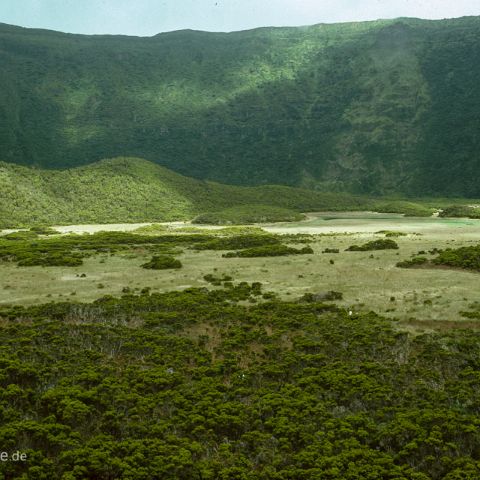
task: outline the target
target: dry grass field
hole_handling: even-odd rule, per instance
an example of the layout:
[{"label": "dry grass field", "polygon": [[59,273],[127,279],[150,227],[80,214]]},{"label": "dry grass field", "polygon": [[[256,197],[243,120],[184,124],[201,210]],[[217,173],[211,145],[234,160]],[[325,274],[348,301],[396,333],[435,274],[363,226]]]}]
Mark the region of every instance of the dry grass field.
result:
[{"label": "dry grass field", "polygon": [[[186,249],[178,256],[184,267],[178,270],[147,270],[140,267],[150,256],[140,249],[131,254],[99,255],[84,260],[84,265],[77,267],[19,267],[9,262],[0,262],[0,304],[35,304],[55,300],[90,301],[107,294],[117,296],[126,290],[137,291],[149,286],[154,292],[210,285],[202,278],[207,274],[229,274],[235,281],[262,282],[265,290],[276,292],[283,298],[293,300],[308,292],[320,293],[332,290],[343,293],[343,300],[337,302],[355,311],[373,310],[379,313],[399,320],[401,324],[415,331],[463,325],[465,321],[459,314],[473,302],[480,300],[480,273],[441,268],[402,269],[395,266],[398,261],[407,259],[418,252],[439,248],[467,246],[480,239],[480,221],[458,219],[410,219],[392,215],[357,214],[335,214],[335,218],[325,220],[325,216],[310,215],[308,220],[295,224],[284,224],[265,226],[266,230],[277,233],[311,233],[314,255],[258,258],[222,258],[222,251],[197,251]],[[386,237],[381,230],[400,231],[408,234],[394,238],[399,246],[398,250],[355,252],[344,251],[348,246]],[[60,228],[62,232],[98,231],[99,227],[72,226]],[[327,248],[338,248],[340,253],[321,253]],[[122,231],[122,225],[103,227]],[[125,230],[131,230],[132,226],[126,225]],[[169,228],[178,228],[183,225],[174,225]]]}]

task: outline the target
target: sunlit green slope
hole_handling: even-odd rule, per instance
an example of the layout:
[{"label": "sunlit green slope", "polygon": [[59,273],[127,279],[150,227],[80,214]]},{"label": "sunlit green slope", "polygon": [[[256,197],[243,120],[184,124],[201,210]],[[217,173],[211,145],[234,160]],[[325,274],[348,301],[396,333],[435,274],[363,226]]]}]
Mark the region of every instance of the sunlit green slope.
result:
[{"label": "sunlit green slope", "polygon": [[225,185],[188,178],[148,161],[136,158],[115,158],[72,169],[58,170],[36,169],[0,162],[0,227],[38,224],[102,223],[187,220],[201,213],[216,211],[226,208],[247,206],[251,210],[257,205],[287,208],[297,211],[308,211],[324,209],[347,209],[372,208],[373,202],[367,199],[348,195],[322,193],[282,186],[242,187]]}]

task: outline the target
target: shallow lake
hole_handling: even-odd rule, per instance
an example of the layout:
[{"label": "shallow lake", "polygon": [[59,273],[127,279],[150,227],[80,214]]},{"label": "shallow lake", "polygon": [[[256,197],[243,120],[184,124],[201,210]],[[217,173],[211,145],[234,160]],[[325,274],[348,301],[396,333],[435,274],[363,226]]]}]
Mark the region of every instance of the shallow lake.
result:
[{"label": "shallow lake", "polygon": [[405,217],[400,214],[393,214],[369,212],[310,212],[307,219],[299,222],[269,224],[264,226],[265,230],[275,233],[308,233],[312,234],[331,233],[373,233],[383,230],[401,231],[407,233],[416,233],[454,236],[459,235],[480,238],[480,220],[464,218],[418,217]]}]

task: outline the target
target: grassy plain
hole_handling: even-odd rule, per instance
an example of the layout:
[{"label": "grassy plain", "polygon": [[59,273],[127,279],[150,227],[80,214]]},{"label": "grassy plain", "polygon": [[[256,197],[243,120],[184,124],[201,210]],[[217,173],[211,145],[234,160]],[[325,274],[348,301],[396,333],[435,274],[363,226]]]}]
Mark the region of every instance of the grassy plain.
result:
[{"label": "grassy plain", "polygon": [[[140,266],[151,258],[151,253],[140,246],[131,251],[97,255],[84,259],[84,264],[77,267],[18,267],[12,262],[0,262],[0,304],[34,304],[54,300],[91,301],[107,294],[118,296],[126,291],[139,292],[144,286],[160,292],[193,287],[211,286],[203,277],[208,274],[232,276],[235,282],[262,282],[265,290],[272,291],[284,299],[296,299],[307,293],[321,293],[331,290],[343,292],[343,300],[336,302],[356,312],[373,310],[388,317],[398,319],[403,326],[416,330],[467,325],[461,314],[472,302],[480,300],[475,293],[480,291],[480,277],[479,273],[447,268],[400,269],[395,264],[423,251],[430,257],[429,250],[473,245],[480,234],[480,222],[473,220],[422,219],[397,217],[393,215],[357,214],[335,214],[335,218],[311,214],[306,222],[265,226],[270,233],[310,233],[309,243],[315,251],[313,255],[259,258],[222,258],[223,251],[204,250],[200,251],[182,247],[183,253],[175,256],[182,262],[182,269],[157,271],[144,269]],[[398,250],[346,252],[348,246],[386,237],[381,231],[399,231],[408,234],[394,238],[399,246]],[[69,226],[59,230],[77,232],[92,231],[83,226]],[[177,233],[185,224],[172,224],[167,227]],[[339,253],[321,253],[326,249],[339,249]],[[304,244],[283,242],[300,249]],[[121,224],[110,227],[116,230],[122,229]],[[189,227],[188,232],[203,231]]]}]

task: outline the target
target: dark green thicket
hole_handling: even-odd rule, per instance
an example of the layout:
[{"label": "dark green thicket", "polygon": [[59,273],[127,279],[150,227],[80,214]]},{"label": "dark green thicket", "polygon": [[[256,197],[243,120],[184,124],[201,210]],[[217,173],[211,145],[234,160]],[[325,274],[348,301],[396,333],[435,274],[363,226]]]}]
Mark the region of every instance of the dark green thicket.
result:
[{"label": "dark green thicket", "polygon": [[346,251],[365,251],[376,250],[395,249],[399,249],[398,244],[394,240],[388,239],[380,239],[376,240],[370,241],[360,246],[356,245],[353,245],[347,248]]},{"label": "dark green thicket", "polygon": [[428,259],[425,257],[413,257],[412,259],[399,262],[396,263],[396,266],[400,268],[412,268],[425,265],[428,264]]},{"label": "dark green thicket", "polygon": [[342,300],[344,295],[340,292],[334,291],[328,291],[323,293],[307,293],[302,296],[299,300],[299,302],[303,302],[310,303],[326,301]]},{"label": "dark green thicket", "polygon": [[396,264],[397,267],[410,268],[424,265],[435,266],[440,266],[458,268],[469,270],[480,271],[480,245],[474,245],[455,249],[449,248],[440,250],[435,248],[429,251],[429,253],[437,256],[430,260],[422,256],[416,256],[409,260],[401,261]]},{"label": "dark green thicket", "polygon": [[388,238],[392,238],[404,236],[407,236],[407,234],[403,232],[398,231],[394,231],[383,230],[375,232],[375,233],[379,234],[383,234]]},{"label": "dark green thicket", "polygon": [[440,217],[459,217],[476,218],[480,218],[480,208],[475,208],[470,206],[464,205],[454,205],[444,208],[439,214]]},{"label": "dark green thicket", "polygon": [[275,235],[264,233],[257,234],[252,234],[236,235],[228,237],[210,239],[205,242],[199,242],[193,247],[198,250],[227,250],[242,249],[256,247],[260,247],[268,245],[278,245],[280,242],[280,237]]},{"label": "dark green thicket", "polygon": [[314,252],[312,248],[308,246],[298,249],[281,244],[274,244],[272,245],[266,245],[244,249],[239,251],[226,253],[222,255],[225,258],[233,258],[237,257],[242,258],[265,257],[284,256],[290,255],[313,254]]},{"label": "dark green thicket", "polygon": [[80,36],[0,25],[0,158],[4,161],[48,167],[71,167],[118,155],[142,157],[191,176],[236,184],[290,184],[330,190],[380,194],[394,192],[421,195],[480,197],[478,179],[480,90],[476,87],[480,76],[480,18],[472,17],[452,20],[432,21],[405,19],[294,28],[267,28],[227,34],[186,31],[167,33],[150,38],[131,38],[123,36]]},{"label": "dark green thicket", "polygon": [[225,225],[232,224],[247,224],[256,223],[279,222],[288,222],[299,221],[305,218],[305,215],[289,209],[260,205],[244,205],[246,206],[235,207],[215,212],[207,213],[197,216],[192,223],[201,224]]},{"label": "dark green thicket", "polygon": [[223,274],[222,277],[218,277],[212,274],[207,274],[202,278],[206,281],[212,284],[212,285],[219,286],[224,282],[230,282],[234,279],[231,276]]},{"label": "dark green thicket", "polygon": [[261,285],[242,283],[227,289],[198,289],[162,294],[125,295],[120,298],[104,297],[90,304],[66,303],[0,309],[0,445],[10,453],[19,449],[28,454],[28,462],[0,462],[0,474],[8,478],[118,478],[148,480],[286,479],[373,480],[446,480],[479,478],[480,461],[480,395],[478,385],[480,333],[460,330],[439,334],[410,335],[398,331],[389,321],[374,314],[351,314],[329,303],[261,302]]},{"label": "dark green thicket", "polygon": [[448,248],[439,252],[437,257],[432,260],[434,264],[461,268],[471,270],[480,271],[480,245],[473,246],[463,247],[456,249]]},{"label": "dark green thicket", "polygon": [[158,256],[152,256],[151,260],[141,265],[143,268],[148,269],[160,270],[169,269],[178,269],[182,267],[182,263],[178,260],[171,256],[165,255]]}]

